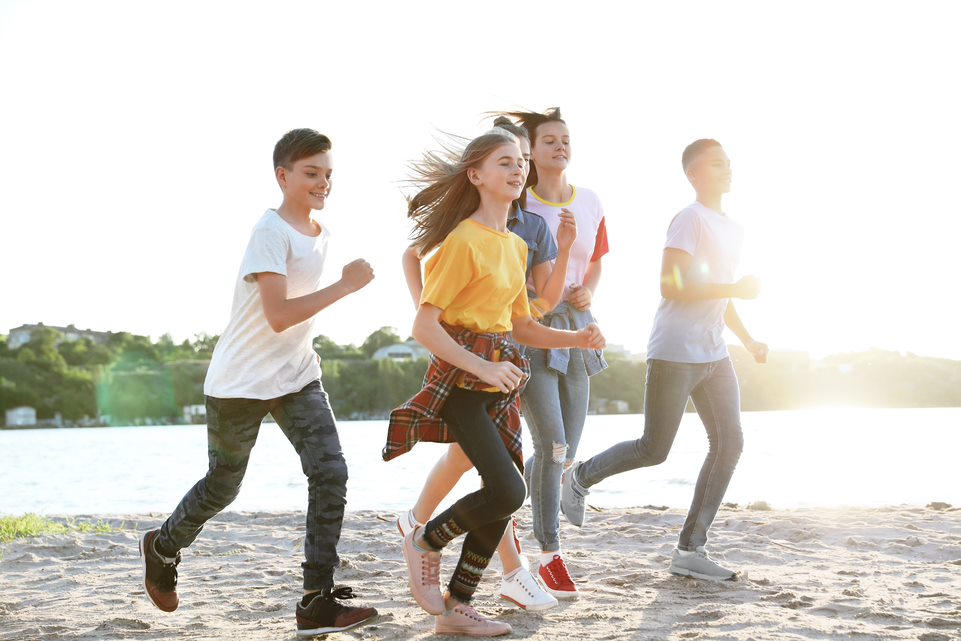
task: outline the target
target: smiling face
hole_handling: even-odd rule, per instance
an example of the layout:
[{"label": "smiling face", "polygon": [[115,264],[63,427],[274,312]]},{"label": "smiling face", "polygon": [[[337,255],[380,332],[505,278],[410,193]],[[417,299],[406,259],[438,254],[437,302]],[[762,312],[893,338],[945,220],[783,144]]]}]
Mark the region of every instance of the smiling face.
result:
[{"label": "smiling face", "polygon": [[506,142],[497,147],[479,163],[467,170],[468,178],[478,191],[483,199],[488,198],[498,201],[510,202],[518,198],[523,190],[527,172],[525,159],[520,145],[516,142]]},{"label": "smiling face", "polygon": [[691,161],[687,169],[687,177],[698,194],[719,195],[730,192],[732,175],[730,160],[722,147],[718,146],[711,146],[698,154]]},{"label": "smiling face", "polygon": [[332,185],[331,179],[333,170],[331,153],[327,151],[303,158],[294,162],[289,169],[282,166],[276,169],[277,179],[284,193],[285,202],[294,208],[319,210],[323,209]]},{"label": "smiling face", "polygon": [[538,172],[553,171],[565,171],[568,165],[571,155],[570,134],[566,124],[559,121],[549,121],[538,126],[532,148],[532,158]]}]

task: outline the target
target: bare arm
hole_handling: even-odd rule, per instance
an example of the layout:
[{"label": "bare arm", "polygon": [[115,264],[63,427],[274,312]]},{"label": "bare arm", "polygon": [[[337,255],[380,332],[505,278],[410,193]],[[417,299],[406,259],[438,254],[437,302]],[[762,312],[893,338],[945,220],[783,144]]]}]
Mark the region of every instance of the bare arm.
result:
[{"label": "bare arm", "polygon": [[344,266],[341,279],[327,287],[303,296],[291,299],[287,299],[287,279],[284,275],[271,272],[262,272],[257,274],[257,282],[261,297],[264,313],[272,330],[278,333],[282,332],[311,318],[319,312],[335,302],[367,285],[374,277],[372,267],[363,259],[358,259]]},{"label": "bare arm", "polygon": [[422,275],[420,257],[417,251],[413,246],[409,246],[404,252],[402,258],[402,266],[406,282],[410,292],[415,309],[417,309],[419,305],[423,287]]},{"label": "bare arm", "polygon": [[460,369],[473,374],[486,383],[497,388],[504,393],[508,393],[517,387],[523,377],[523,372],[511,362],[490,362],[463,348],[450,337],[440,324],[441,309],[428,304],[421,304],[415,317],[412,333],[413,337],[434,355]]},{"label": "bare arm", "polygon": [[662,296],[668,299],[682,301],[695,301],[728,298],[752,299],[758,297],[760,284],[755,276],[745,276],[735,283],[704,283],[685,279],[684,275],[688,273],[693,257],[681,249],[665,248],[662,257],[661,280],[660,288]]},{"label": "bare arm", "polygon": [[742,320],[737,312],[733,301],[729,301],[724,314],[724,319],[725,323],[739,339],[747,350],[749,351],[757,362],[762,363],[766,362],[766,358],[768,353],[768,346],[753,339],[744,325]]},{"label": "bare arm", "polygon": [[563,348],[602,349],[606,344],[605,339],[597,325],[592,323],[583,329],[575,331],[560,330],[546,327],[528,317],[521,317],[512,320],[514,338],[517,342],[531,347],[547,349]]},{"label": "bare arm", "polygon": [[569,299],[569,303],[579,310],[583,311],[589,309],[591,306],[594,293],[600,280],[602,269],[601,259],[590,262],[586,270],[583,284],[574,289]]}]

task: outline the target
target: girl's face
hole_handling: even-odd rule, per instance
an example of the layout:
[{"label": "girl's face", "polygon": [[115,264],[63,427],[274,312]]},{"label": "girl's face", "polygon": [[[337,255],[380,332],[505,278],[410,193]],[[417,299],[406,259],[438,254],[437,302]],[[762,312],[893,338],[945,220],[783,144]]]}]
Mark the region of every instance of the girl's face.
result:
[{"label": "girl's face", "polygon": [[563,172],[568,166],[571,154],[570,135],[566,124],[558,121],[551,121],[537,126],[536,137],[533,144],[532,153],[533,162],[539,171],[558,171]]},{"label": "girl's face", "polygon": [[518,136],[518,140],[522,155],[525,161],[524,170],[524,178],[526,182],[527,177],[530,172],[531,154],[531,146],[530,142],[527,138]]},{"label": "girl's face", "polygon": [[526,178],[526,162],[521,148],[518,143],[510,142],[499,146],[478,165],[467,170],[468,178],[482,196],[496,200],[509,202],[518,199],[523,190]]}]

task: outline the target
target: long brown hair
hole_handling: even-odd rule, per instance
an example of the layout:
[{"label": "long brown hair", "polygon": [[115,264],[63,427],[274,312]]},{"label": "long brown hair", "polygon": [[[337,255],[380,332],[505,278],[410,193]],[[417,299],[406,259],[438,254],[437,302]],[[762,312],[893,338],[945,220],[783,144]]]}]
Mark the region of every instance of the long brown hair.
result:
[{"label": "long brown hair", "polygon": [[[561,111],[559,107],[553,107],[542,113],[530,111],[518,111],[500,112],[500,115],[512,118],[528,132],[528,137],[533,147],[536,142],[537,128],[541,125],[550,122],[558,122],[566,124],[561,115]],[[532,163],[525,186],[525,195],[526,193],[526,188],[537,184],[538,180],[536,165]]]},{"label": "long brown hair", "polygon": [[415,222],[411,236],[413,246],[421,256],[440,244],[459,223],[476,211],[480,203],[480,194],[467,177],[467,170],[480,164],[501,145],[518,142],[515,136],[503,129],[496,128],[468,142],[457,161],[455,149],[446,148],[443,153],[427,152],[420,161],[411,164],[412,183],[423,186],[418,193],[408,199],[408,217]]}]

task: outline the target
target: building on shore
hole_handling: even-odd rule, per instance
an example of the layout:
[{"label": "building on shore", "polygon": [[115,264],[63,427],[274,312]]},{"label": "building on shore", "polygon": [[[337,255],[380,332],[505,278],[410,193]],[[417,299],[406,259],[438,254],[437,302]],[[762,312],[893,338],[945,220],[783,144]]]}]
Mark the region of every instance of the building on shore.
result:
[{"label": "building on shore", "polygon": [[29,343],[34,332],[40,329],[51,329],[61,333],[64,341],[73,342],[86,338],[97,344],[104,344],[108,342],[113,333],[90,330],[80,330],[70,324],[66,327],[50,326],[40,323],[36,324],[26,324],[10,330],[8,336],[7,345],[9,349],[16,349]]}]

